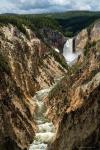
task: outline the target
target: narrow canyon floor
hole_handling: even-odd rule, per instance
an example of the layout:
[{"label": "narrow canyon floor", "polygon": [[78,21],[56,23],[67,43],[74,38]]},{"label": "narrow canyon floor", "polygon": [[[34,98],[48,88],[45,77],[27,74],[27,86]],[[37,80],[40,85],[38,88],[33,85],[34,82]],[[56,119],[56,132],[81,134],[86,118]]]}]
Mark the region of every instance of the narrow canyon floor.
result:
[{"label": "narrow canyon floor", "polygon": [[35,102],[37,108],[35,114],[35,121],[37,125],[37,129],[35,137],[33,142],[30,146],[29,150],[46,150],[49,143],[50,144],[54,139],[56,134],[56,130],[52,122],[45,117],[46,108],[44,102],[45,97],[48,96],[49,92],[54,88],[61,78],[57,79],[56,78],[56,83],[50,87],[36,92],[35,97],[34,95],[33,99]]}]

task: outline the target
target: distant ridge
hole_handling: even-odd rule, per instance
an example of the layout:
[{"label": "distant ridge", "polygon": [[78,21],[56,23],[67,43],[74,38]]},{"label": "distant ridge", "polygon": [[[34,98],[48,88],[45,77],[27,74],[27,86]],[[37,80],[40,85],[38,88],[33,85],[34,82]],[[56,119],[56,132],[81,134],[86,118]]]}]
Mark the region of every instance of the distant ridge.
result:
[{"label": "distant ridge", "polygon": [[21,26],[19,27],[23,30],[22,24],[23,24],[33,27],[31,28],[37,32],[38,32],[39,29],[46,28],[51,28],[57,30],[58,30],[64,34],[65,36],[70,37],[74,36],[75,35],[83,29],[87,27],[97,20],[100,19],[100,11],[81,11],[78,10],[74,11],[69,11],[60,13],[52,13],[34,14],[23,14],[9,13],[1,14],[0,17],[0,23],[11,23],[17,26]]}]

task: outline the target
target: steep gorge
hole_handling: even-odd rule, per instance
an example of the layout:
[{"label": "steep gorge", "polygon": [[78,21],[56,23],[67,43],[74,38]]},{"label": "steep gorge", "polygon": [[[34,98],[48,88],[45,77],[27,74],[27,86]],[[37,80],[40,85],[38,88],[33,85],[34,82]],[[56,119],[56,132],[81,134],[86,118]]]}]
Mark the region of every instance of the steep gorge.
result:
[{"label": "steep gorge", "polygon": [[[36,129],[36,123],[34,119],[35,111],[36,107],[34,98],[33,97],[36,91],[47,88],[53,84],[55,83],[55,78],[58,78],[66,73],[66,69],[63,68],[62,63],[61,65],[59,61],[57,61],[52,49],[48,48],[38,37],[36,37],[35,33],[26,27],[25,28],[27,32],[27,35],[23,34],[17,27],[10,24],[8,25],[4,25],[0,27],[0,150],[11,150],[11,146],[13,150],[18,150],[16,149],[26,150],[33,141],[35,135]],[[57,57],[60,61],[60,57],[57,53]]]},{"label": "steep gorge", "polygon": [[[100,116],[99,112],[100,90],[100,26],[100,22],[97,22],[89,28],[82,30],[75,38],[75,52],[82,52],[77,61],[72,67],[68,67],[63,57],[60,53],[55,52],[52,48],[54,47],[58,48],[62,50],[62,46],[65,42],[64,36],[61,34],[50,30],[46,28],[47,34],[46,33],[47,39],[43,40],[36,36],[35,32],[24,26],[27,34],[23,34],[16,26],[10,24],[8,25],[4,25],[0,27],[0,150],[22,150],[27,150],[30,146],[30,150],[42,149],[43,150],[47,148],[48,143],[48,150],[78,150],[82,148],[88,149],[89,148],[95,148],[99,150],[100,146]],[[47,47],[47,43],[50,39],[50,45]],[[48,138],[47,137],[48,130],[50,131]],[[55,126],[56,130],[53,130]],[[50,142],[48,141],[50,136]]]},{"label": "steep gorge", "polygon": [[[100,30],[100,23],[96,22],[90,29],[90,31],[89,31],[91,39],[84,32],[88,30],[86,29],[79,33],[76,39],[78,38],[79,44],[79,45],[83,44],[83,38],[84,40],[84,46],[82,47],[80,46],[79,50],[82,49],[83,53],[78,62],[71,68],[70,69],[66,77],[64,77],[56,87],[51,92],[49,96],[45,101],[47,106],[47,114],[52,121],[57,125],[57,132],[55,141],[50,145],[48,147],[49,150],[67,150],[94,149],[99,150],[100,148],[100,109],[99,111],[100,105],[100,52],[100,48],[99,46],[100,42],[100,38],[99,34]],[[87,42],[86,41],[85,43],[86,39],[88,39]],[[84,38],[82,37],[84,34]]]}]

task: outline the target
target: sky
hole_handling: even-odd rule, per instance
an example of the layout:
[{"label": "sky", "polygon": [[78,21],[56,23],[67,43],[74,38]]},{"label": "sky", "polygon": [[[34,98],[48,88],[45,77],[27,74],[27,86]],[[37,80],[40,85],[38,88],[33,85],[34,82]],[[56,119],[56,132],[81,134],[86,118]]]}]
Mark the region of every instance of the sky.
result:
[{"label": "sky", "polygon": [[85,10],[100,11],[100,0],[0,0],[0,13],[19,13],[23,14],[21,13],[27,14],[31,13],[35,14],[38,13],[55,12],[60,12],[72,10]]}]

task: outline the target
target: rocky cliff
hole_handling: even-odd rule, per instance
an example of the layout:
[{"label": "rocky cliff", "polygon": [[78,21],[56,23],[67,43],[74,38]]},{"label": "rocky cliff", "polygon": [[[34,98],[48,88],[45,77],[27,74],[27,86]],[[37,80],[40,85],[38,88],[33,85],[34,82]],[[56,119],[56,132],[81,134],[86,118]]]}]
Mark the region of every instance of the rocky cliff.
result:
[{"label": "rocky cliff", "polygon": [[86,46],[86,45],[90,43],[90,44],[94,42],[96,42],[100,40],[100,21],[96,21],[96,22],[92,24],[92,25],[87,28],[82,30],[75,38],[75,50],[78,51],[83,50]]},{"label": "rocky cliff", "polygon": [[[34,97],[35,93],[40,90],[45,89],[51,86],[53,87],[48,94],[45,99],[45,103],[47,110],[45,115],[52,121],[56,128],[56,136],[54,142],[48,146],[48,150],[73,150],[85,148],[86,149],[100,149],[100,111],[99,109],[100,99],[100,36],[99,35],[100,31],[100,24],[98,21],[89,28],[82,30],[75,38],[75,51],[82,51],[82,56],[76,64],[71,67],[68,67],[63,57],[51,48],[54,47],[61,48],[64,41],[64,36],[56,31],[52,31],[48,28],[40,30],[41,34],[45,35],[43,40],[39,37],[31,30],[27,27],[23,25],[25,33],[21,32],[21,31],[18,27],[11,24],[5,25],[0,26],[0,150],[21,150],[27,150],[31,142],[33,142],[37,127],[34,117],[35,116],[36,108]],[[54,83],[57,81],[56,85]]]},{"label": "rocky cliff", "polygon": [[64,62],[60,61],[62,60],[60,55],[55,52],[47,46],[37,37],[36,37],[35,33],[26,27],[24,27],[26,31],[26,34],[24,34],[15,26],[10,24],[8,25],[4,25],[0,26],[0,150],[14,150],[20,149],[22,150],[26,150],[29,146],[29,144],[33,142],[34,134],[35,136],[36,125],[34,119],[35,106],[34,101],[32,98],[34,96],[35,92],[39,90],[47,87],[51,85],[55,82],[55,79],[60,77],[64,75],[66,71],[63,66],[64,66]]},{"label": "rocky cliff", "polygon": [[35,123],[33,119],[33,116],[35,107],[33,101],[24,95],[24,94],[20,87],[18,87],[15,81],[12,77],[11,75],[4,71],[2,73],[0,69],[0,150],[4,150],[8,149],[9,150],[12,148],[13,150],[16,149],[26,149],[29,144],[33,141],[33,138],[35,134]]},{"label": "rocky cliff", "polygon": [[[100,26],[99,22],[96,22],[90,29],[90,39],[88,39],[86,29],[79,33],[79,35],[75,38],[80,40],[78,46],[85,48],[83,51],[84,54],[81,62],[79,62],[69,69],[68,74],[67,74],[50,93],[48,98],[44,99],[47,106],[47,111],[46,115],[53,121],[57,128],[56,138],[52,144],[48,146],[48,150],[69,150],[90,149],[95,149],[99,150],[100,148],[100,47],[98,46],[100,43],[99,39],[100,40],[99,36],[100,35],[96,36],[95,35],[99,34]],[[89,44],[86,43],[88,42]]]},{"label": "rocky cliff", "polygon": [[48,28],[44,28],[40,29],[40,32],[43,37],[44,41],[48,44],[52,46],[54,48],[55,48],[59,49],[62,54],[63,50],[63,47],[65,43],[67,38],[63,35],[60,31]]}]

